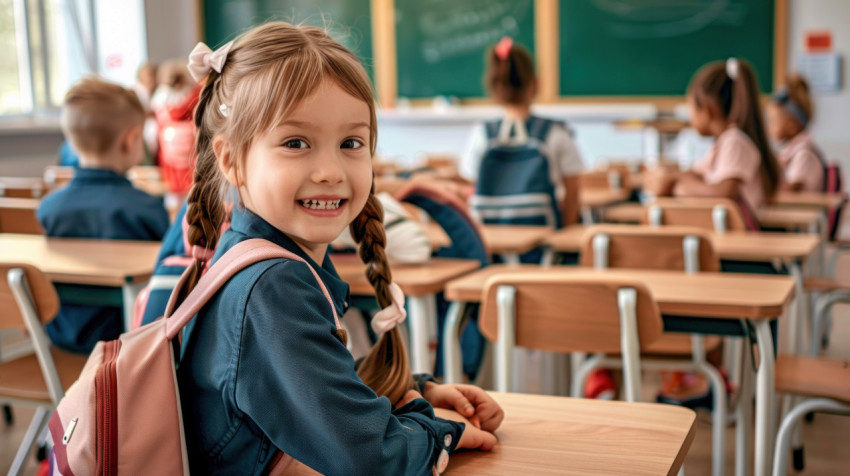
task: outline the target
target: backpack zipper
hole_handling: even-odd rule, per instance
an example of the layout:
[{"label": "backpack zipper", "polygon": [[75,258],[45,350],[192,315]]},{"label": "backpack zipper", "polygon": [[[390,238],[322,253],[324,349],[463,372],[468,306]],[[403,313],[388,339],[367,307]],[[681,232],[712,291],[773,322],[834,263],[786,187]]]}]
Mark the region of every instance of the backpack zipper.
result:
[{"label": "backpack zipper", "polygon": [[96,397],[98,417],[97,445],[98,463],[97,474],[105,476],[117,475],[117,386],[116,369],[118,352],[120,348],[120,339],[104,343],[104,358],[100,373],[96,378]]}]

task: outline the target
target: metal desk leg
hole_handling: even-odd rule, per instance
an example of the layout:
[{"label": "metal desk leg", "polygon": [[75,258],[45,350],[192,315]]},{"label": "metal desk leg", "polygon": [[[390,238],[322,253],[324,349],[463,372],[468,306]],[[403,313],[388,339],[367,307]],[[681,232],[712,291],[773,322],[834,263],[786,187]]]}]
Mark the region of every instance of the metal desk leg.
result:
[{"label": "metal desk leg", "polygon": [[510,252],[512,253],[503,253],[499,255],[505,263],[512,266],[520,264],[520,257],[519,253]]},{"label": "metal desk leg", "polygon": [[465,311],[467,303],[463,302],[451,302],[449,306],[444,324],[443,337],[443,353],[444,379],[445,383],[461,383],[462,379],[462,363],[460,341],[460,329],[461,319]]},{"label": "metal desk leg", "polygon": [[759,365],[756,375],[756,407],[755,430],[755,476],[765,476],[770,475],[774,442],[773,420],[775,411],[775,368],[775,362],[773,340],[771,333],[769,319],[760,319],[751,321],[755,329],[759,355]]},{"label": "metal desk leg", "polygon": [[407,297],[410,305],[409,323],[411,346],[411,368],[414,373],[432,373],[430,358],[429,347],[429,322],[433,316],[429,316],[429,310],[433,308],[428,304],[428,300],[434,300],[434,294],[426,294],[424,295]]},{"label": "metal desk leg", "polygon": [[123,310],[124,316],[124,332],[130,331],[133,317],[135,301],[139,293],[147,283],[126,283],[122,287]]},{"label": "metal desk leg", "polygon": [[740,383],[738,401],[736,407],[737,416],[736,421],[735,472],[736,476],[745,476],[751,474],[753,466],[750,449],[750,443],[753,433],[752,418],[753,380],[754,378],[750,348],[751,344],[749,338],[742,338],[745,347],[741,353]]},{"label": "metal desk leg", "polygon": [[811,328],[805,297],[804,279],[802,271],[802,263],[798,261],[789,261],[788,265],[795,284],[795,304],[790,311],[790,322],[788,327],[791,333],[791,337],[789,340],[789,353],[793,355],[797,355],[804,351],[805,347],[804,338],[804,334],[807,328]]}]

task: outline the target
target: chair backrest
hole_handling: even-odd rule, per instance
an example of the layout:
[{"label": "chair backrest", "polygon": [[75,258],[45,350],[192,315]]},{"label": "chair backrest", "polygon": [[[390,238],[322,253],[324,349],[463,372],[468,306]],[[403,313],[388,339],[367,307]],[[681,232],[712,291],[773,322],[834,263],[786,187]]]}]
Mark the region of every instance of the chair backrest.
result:
[{"label": "chair backrest", "polygon": [[36,213],[41,200],[30,198],[4,198],[0,197],[0,233],[12,233],[33,234],[42,235],[44,232],[37,218]]},{"label": "chair backrest", "polygon": [[43,180],[47,187],[51,190],[68,182],[73,178],[76,168],[69,166],[49,166],[44,169]]},{"label": "chair backrest", "polygon": [[52,284],[40,270],[32,265],[20,263],[0,263],[0,275],[2,279],[0,285],[0,329],[16,328],[21,329],[25,328],[21,310],[16,301],[13,288],[8,278],[9,272],[15,269],[20,269],[24,271],[26,284],[32,299],[32,306],[41,323],[45,324],[51,321],[59,311],[59,300],[55,289]]},{"label": "chair backrest", "polygon": [[757,231],[757,224],[748,222],[743,215],[739,206],[735,201],[725,198],[687,198],[681,199],[659,198],[654,203],[649,205],[643,223],[655,226],[668,225],[693,226],[720,233],[728,231]]},{"label": "chair backrest", "polygon": [[571,276],[567,274],[545,274],[530,272],[495,275],[486,283],[483,291],[479,325],[482,332],[490,341],[497,341],[499,334],[497,295],[500,286],[512,286],[515,290],[515,345],[527,348],[561,353],[576,352],[597,352],[612,353],[621,352],[621,317],[618,294],[621,289],[634,289],[637,295],[636,304],[637,335],[641,347],[646,347],[657,339],[662,333],[662,323],[658,308],[652,296],[642,283],[600,276]]},{"label": "chair backrest", "polygon": [[670,270],[683,270],[687,272],[708,271],[719,271],[719,260],[707,235],[702,229],[693,227],[659,227],[616,225],[601,225],[591,227],[585,232],[579,265],[598,268],[620,268]]},{"label": "chair backrest", "polygon": [[43,326],[55,317],[59,309],[59,299],[53,285],[39,269],[30,265],[21,263],[1,263],[0,274],[4,278],[0,284],[0,304],[3,310],[0,314],[0,329],[16,328],[26,330],[37,356],[47,390],[53,403],[57,403],[65,393],[51,351],[51,344]]},{"label": "chair backrest", "polygon": [[0,177],[0,196],[14,198],[41,198],[45,191],[45,186],[41,178],[35,177]]},{"label": "chair backrest", "polygon": [[620,190],[628,186],[628,170],[617,167],[612,167],[604,170],[596,170],[584,172],[579,175],[579,182],[582,189],[593,189]]}]

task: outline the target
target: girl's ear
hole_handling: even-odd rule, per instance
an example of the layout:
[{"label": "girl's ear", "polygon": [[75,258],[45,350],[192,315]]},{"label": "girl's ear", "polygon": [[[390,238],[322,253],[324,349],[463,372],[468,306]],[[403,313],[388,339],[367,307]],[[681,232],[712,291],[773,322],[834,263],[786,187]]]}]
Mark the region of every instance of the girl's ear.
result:
[{"label": "girl's ear", "polygon": [[228,142],[220,134],[214,137],[212,145],[219,169],[231,185],[237,188],[239,187],[239,183],[237,169],[234,155]]}]

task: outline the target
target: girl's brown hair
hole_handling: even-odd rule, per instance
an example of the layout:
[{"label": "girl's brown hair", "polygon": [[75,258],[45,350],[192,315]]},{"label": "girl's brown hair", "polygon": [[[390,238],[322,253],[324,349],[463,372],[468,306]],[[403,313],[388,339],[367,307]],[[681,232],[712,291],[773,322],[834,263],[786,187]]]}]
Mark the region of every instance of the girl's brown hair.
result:
[{"label": "girl's brown hair", "polygon": [[762,186],[766,197],[773,197],[780,181],[780,168],[767,140],[759,100],[759,91],[755,72],[749,64],[742,60],[737,60],[737,74],[735,78],[729,76],[727,62],[715,62],[702,67],[696,74],[690,84],[688,93],[698,108],[712,108],[730,123],[742,130],[755,143],[761,158],[760,170]]},{"label": "girl's brown hair", "polygon": [[[192,187],[189,192],[186,216],[188,243],[212,250],[216,248],[225,214],[223,199],[227,183],[219,169],[212,141],[217,135],[226,140],[232,152],[237,181],[241,181],[244,160],[255,136],[272,130],[306,98],[313,94],[325,80],[333,81],[346,92],[366,102],[370,111],[370,151],[374,155],[377,135],[375,107],[371,84],[359,60],[349,51],[318,27],[295,26],[282,22],[271,22],[256,27],[236,39],[228,54],[221,73],[211,71],[204,84],[195,113],[197,160]],[[358,373],[368,386],[395,404],[413,384],[405,347],[398,329],[385,333],[359,367]],[[384,250],[386,237],[382,225],[383,211],[374,193],[370,193],[365,207],[350,226],[351,234],[360,245],[360,255],[367,265],[366,274],[376,293],[378,302],[384,308],[391,303],[389,287],[391,275]],[[176,290],[179,304],[198,282],[204,264],[196,259],[190,268],[192,275],[184,288]],[[344,342],[346,337],[343,331],[337,335]]]},{"label": "girl's brown hair", "polygon": [[512,43],[505,55],[500,56],[499,48],[495,46],[487,52],[487,70],[484,77],[485,87],[488,92],[498,103],[512,105],[521,104],[527,100],[529,89],[536,83],[536,77],[533,60],[529,52],[522,46]]}]

